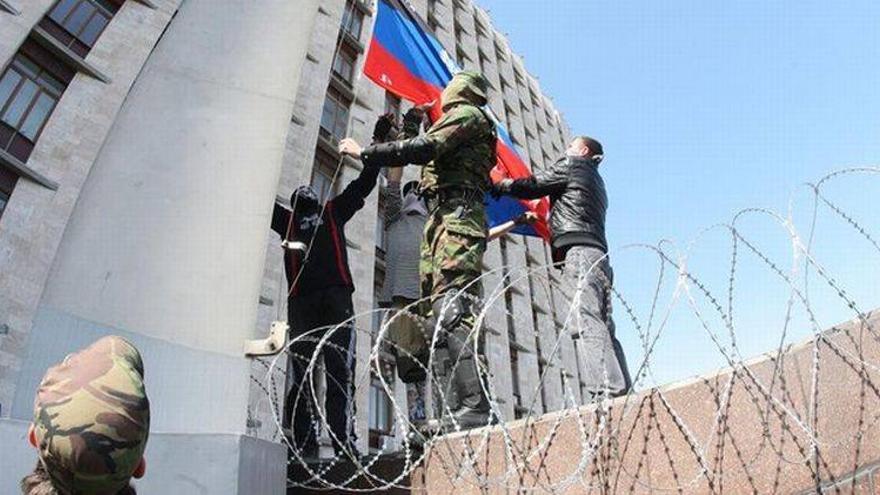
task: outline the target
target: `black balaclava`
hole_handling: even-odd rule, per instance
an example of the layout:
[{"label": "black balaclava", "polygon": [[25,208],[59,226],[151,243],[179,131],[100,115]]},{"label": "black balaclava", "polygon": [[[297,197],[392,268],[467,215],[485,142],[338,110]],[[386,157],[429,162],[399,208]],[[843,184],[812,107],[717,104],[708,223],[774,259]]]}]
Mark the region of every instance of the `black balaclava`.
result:
[{"label": "black balaclava", "polygon": [[318,195],[312,186],[308,185],[304,186],[301,186],[295,190],[290,199],[294,214],[299,217],[317,213],[319,209]]}]

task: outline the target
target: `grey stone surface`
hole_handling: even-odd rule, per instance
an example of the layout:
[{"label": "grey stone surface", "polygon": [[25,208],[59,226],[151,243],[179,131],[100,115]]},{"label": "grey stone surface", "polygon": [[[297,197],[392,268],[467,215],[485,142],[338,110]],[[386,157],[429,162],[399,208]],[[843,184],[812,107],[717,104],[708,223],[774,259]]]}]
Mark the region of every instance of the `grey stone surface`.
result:
[{"label": "grey stone surface", "polygon": [[[125,97],[180,0],[163,0],[158,11],[129,1],[121,8],[87,57],[89,62],[111,77],[113,83],[107,84],[82,75],[76,76],[65,92],[43,131],[27,166],[60,184],[57,191],[51,191],[40,185],[26,180],[19,180],[0,222],[0,313],[0,324],[6,324],[11,331],[0,339],[0,405],[5,415],[9,409],[26,343],[58,245],[86,177]],[[52,0],[35,0],[22,5],[22,16],[0,16],[0,55],[5,65],[32,28],[52,4]]]},{"label": "grey stone surface", "polygon": [[37,461],[37,454],[34,448],[28,443],[27,434],[30,421],[0,419],[0,462],[0,493],[13,494],[20,492],[19,483],[22,478],[34,469]]},{"label": "grey stone surface", "polygon": [[[72,133],[65,137],[89,142],[98,153],[81,190],[82,179],[66,192],[67,180],[57,194],[76,206],[69,221],[58,223],[64,234],[57,255],[42,261],[54,264],[42,294],[40,282],[31,287],[5,272],[13,296],[24,296],[25,305],[41,301],[32,323],[23,317],[25,329],[17,340],[4,337],[3,349],[21,360],[4,369],[4,385],[14,381],[12,415],[26,419],[33,390],[47,365],[99,335],[121,333],[137,343],[145,356],[148,381],[155,378],[153,431],[185,434],[190,440],[171,446],[161,460],[178,459],[173,466],[206,493],[282,493],[284,488],[284,449],[277,445],[240,438],[245,431],[250,364],[242,354],[243,340],[253,337],[272,197],[276,190],[294,95],[314,16],[301,14],[302,7],[313,13],[318,1],[294,4],[283,0],[238,1],[188,0],[153,51],[147,42],[137,47],[150,55],[145,65],[119,69],[123,76],[138,77],[133,87],[117,93],[126,103],[99,122],[112,127],[106,138]],[[90,109],[99,98],[75,88],[79,75],[60,105],[76,102]],[[150,481],[152,493],[183,493],[178,476]],[[102,71],[101,57],[120,25],[113,22],[89,58]],[[169,15],[169,11],[129,2],[119,15]],[[51,136],[62,118],[82,127],[84,116],[59,110],[53,116],[45,133]],[[12,212],[26,204],[18,202],[29,189],[17,187]],[[19,219],[4,214],[4,226]],[[51,138],[40,146],[58,145]],[[63,153],[80,151],[71,145]],[[26,256],[20,247],[13,255]]]}]

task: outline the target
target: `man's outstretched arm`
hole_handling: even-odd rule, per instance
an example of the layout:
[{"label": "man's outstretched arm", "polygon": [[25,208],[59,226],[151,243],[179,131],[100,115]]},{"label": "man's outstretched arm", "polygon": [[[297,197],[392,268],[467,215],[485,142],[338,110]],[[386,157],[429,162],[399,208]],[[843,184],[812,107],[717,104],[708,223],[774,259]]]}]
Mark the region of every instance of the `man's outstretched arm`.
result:
[{"label": "man's outstretched arm", "polygon": [[376,186],[379,173],[381,169],[377,167],[370,167],[364,166],[358,177],[346,186],[342,193],[331,200],[333,211],[339,221],[344,223],[351,219],[365,204],[365,200]]},{"label": "man's outstretched arm", "polygon": [[484,118],[476,107],[462,106],[454,109],[446,114],[423,136],[387,143],[378,144],[362,149],[353,139],[345,139],[340,144],[340,152],[361,159],[366,167],[397,167],[409,164],[420,165],[426,164],[450,150],[456,148],[470,140],[480,128],[480,119]]},{"label": "man's outstretched arm", "polygon": [[487,243],[493,241],[509,233],[519,226],[528,224],[531,225],[537,221],[538,217],[535,213],[529,211],[524,213],[518,217],[498,225],[490,229],[487,239]]},{"label": "man's outstretched arm", "polygon": [[563,159],[555,163],[546,170],[539,171],[530,177],[518,179],[505,179],[494,185],[492,193],[497,196],[508,195],[523,199],[535,199],[550,195],[561,194],[569,183],[567,160]]}]

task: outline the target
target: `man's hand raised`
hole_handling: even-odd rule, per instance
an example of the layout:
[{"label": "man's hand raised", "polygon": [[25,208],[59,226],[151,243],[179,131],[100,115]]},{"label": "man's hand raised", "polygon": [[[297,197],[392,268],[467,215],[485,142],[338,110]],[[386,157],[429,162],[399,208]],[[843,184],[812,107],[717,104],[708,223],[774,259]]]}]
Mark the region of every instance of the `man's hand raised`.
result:
[{"label": "man's hand raised", "polygon": [[363,149],[354,139],[350,138],[346,138],[341,140],[339,144],[338,150],[340,154],[347,155],[352,157],[356,159],[361,159],[361,156]]},{"label": "man's hand raised", "polygon": [[373,136],[374,143],[382,143],[397,139],[398,135],[398,126],[394,115],[390,113],[386,113],[378,118],[374,127]]},{"label": "man's hand raised", "polygon": [[489,194],[496,200],[500,198],[501,196],[509,194],[511,187],[513,183],[513,179],[505,178],[498,182],[493,184],[489,190]]}]

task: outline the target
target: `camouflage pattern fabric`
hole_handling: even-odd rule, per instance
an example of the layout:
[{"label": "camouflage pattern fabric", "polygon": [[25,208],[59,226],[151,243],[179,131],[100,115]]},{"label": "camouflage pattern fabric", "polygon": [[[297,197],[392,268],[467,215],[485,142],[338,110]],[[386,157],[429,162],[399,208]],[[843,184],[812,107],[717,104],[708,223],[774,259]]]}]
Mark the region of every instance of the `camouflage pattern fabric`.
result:
[{"label": "camouflage pattern fabric", "polygon": [[422,285],[421,290],[423,299],[430,297],[431,303],[450,290],[461,290],[466,288],[466,292],[476,296],[480,295],[480,284],[470,284],[481,275],[482,258],[485,252],[487,235],[485,209],[481,199],[475,200],[464,197],[440,202],[431,214],[426,224],[421,248],[420,271]]},{"label": "camouflage pattern fabric", "polygon": [[63,493],[89,494],[104,493],[115,493],[127,485],[143,454],[147,441],[149,426],[149,405],[143,381],[144,371],[141,356],[135,347],[121,337],[109,336],[97,341],[87,348],[67,357],[59,364],[49,369],[41,382],[35,399],[34,424],[40,457],[55,487]]},{"label": "camouflage pattern fabric", "polygon": [[[426,224],[421,249],[420,270],[423,298],[429,298],[429,304],[448,291],[463,289],[480,276],[483,256],[486,248],[487,228],[483,194],[491,185],[490,172],[496,162],[496,147],[497,137],[495,125],[480,108],[486,101],[487,82],[480,73],[464,71],[457,74],[444,90],[441,97],[444,114],[427,132],[426,137],[434,142],[437,158],[423,168],[420,188],[423,193],[438,200]],[[480,294],[479,284],[472,284],[466,291],[476,296]]]},{"label": "camouflage pattern fabric", "polygon": [[428,195],[437,194],[444,189],[458,188],[473,189],[486,193],[491,185],[489,173],[496,163],[496,151],[497,135],[495,125],[480,108],[487,102],[485,97],[487,84],[481,74],[465,71],[457,74],[444,90],[441,97],[444,114],[426,133],[425,138],[431,141],[435,147],[436,159],[423,167],[419,190]]}]

